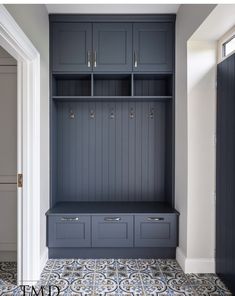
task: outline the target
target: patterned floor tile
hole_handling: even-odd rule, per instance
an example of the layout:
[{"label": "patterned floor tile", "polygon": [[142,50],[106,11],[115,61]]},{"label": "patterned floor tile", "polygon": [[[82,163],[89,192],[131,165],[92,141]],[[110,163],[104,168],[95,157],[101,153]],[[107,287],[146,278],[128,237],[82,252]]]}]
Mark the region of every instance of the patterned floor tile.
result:
[{"label": "patterned floor tile", "polygon": [[232,295],[227,289],[220,279],[219,279],[217,275],[213,274],[188,274],[186,275],[189,280],[191,285],[198,294],[204,296],[211,295],[215,296],[220,295]]},{"label": "patterned floor tile", "polygon": [[[66,259],[56,260],[50,259],[46,264],[37,287],[44,286],[49,290],[49,285],[57,285],[60,289],[60,296],[152,296],[222,296],[231,295],[222,282],[215,274],[189,274],[185,275],[176,260],[148,259],[71,259]],[[11,262],[0,263],[0,295],[9,296],[19,296],[23,294],[16,285],[16,264]],[[54,294],[57,295],[57,289]]]}]

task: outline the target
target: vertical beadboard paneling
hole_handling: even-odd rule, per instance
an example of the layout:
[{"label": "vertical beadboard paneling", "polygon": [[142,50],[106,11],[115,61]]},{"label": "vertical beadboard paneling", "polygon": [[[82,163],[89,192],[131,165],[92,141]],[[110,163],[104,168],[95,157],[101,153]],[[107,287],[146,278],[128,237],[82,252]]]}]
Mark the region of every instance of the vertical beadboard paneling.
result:
[{"label": "vertical beadboard paneling", "polygon": [[116,124],[115,127],[116,147],[116,169],[115,196],[115,201],[121,200],[122,196],[122,167],[123,169],[122,156],[123,153],[122,148],[122,127],[123,123],[122,118],[122,103],[116,103],[116,109],[115,120]]},{"label": "vertical beadboard paneling", "polygon": [[128,122],[129,124],[128,129],[129,127],[128,135],[129,133],[128,142],[128,162],[129,160],[128,167],[128,200],[132,200],[136,198],[135,185],[135,181],[136,173],[135,175],[136,167],[136,160],[135,156],[136,152],[136,119],[137,121],[136,114],[136,105],[134,102],[130,102],[132,103],[129,103],[129,111],[130,113],[132,109],[133,111],[133,118],[129,118]]},{"label": "vertical beadboard paneling", "polygon": [[129,179],[129,144],[129,128],[128,130],[129,122],[129,106],[128,102],[123,102],[122,105],[122,160],[121,158],[122,164],[122,200],[128,201],[128,195],[129,185],[128,187]]},{"label": "vertical beadboard paneling", "polygon": [[[116,110],[115,103],[110,102],[108,105],[108,113],[104,115],[108,117],[109,127],[109,133],[108,137],[109,141],[109,151],[108,155],[109,163],[109,188],[108,193],[109,199],[112,195],[112,197],[115,198],[116,191],[115,193],[116,185],[115,187],[116,177],[116,139],[115,134],[116,128],[116,121],[115,116]],[[114,118],[112,118],[111,113],[115,114],[114,115]]]},{"label": "vertical beadboard paneling", "polygon": [[81,136],[82,146],[82,159],[80,160],[82,164],[82,197],[81,197],[83,201],[89,201],[90,199],[88,193],[89,183],[88,185],[89,179],[89,167],[88,169],[89,161],[89,152],[88,148],[89,140],[89,129],[90,113],[88,103],[82,103],[81,106],[80,116],[82,117],[82,132]]},{"label": "vertical beadboard paneling", "polygon": [[142,131],[142,139],[141,143],[142,147],[141,152],[141,168],[142,166],[141,175],[142,175],[141,182],[142,186],[141,191],[141,200],[148,200],[148,152],[149,132],[149,128],[148,111],[148,103],[144,104],[143,103],[142,116],[142,127],[141,125]]},{"label": "vertical beadboard paneling", "polygon": [[96,196],[96,145],[96,120],[97,116],[96,107],[96,102],[92,102],[88,104],[89,112],[94,112],[95,116],[94,118],[89,117],[89,137],[87,151],[88,149],[88,193],[89,199],[94,200],[95,200]]},{"label": "vertical beadboard paneling", "polygon": [[235,290],[235,280],[234,259],[235,237],[233,225],[234,225],[235,199],[234,200],[235,190],[235,156],[234,152],[235,148],[235,140],[234,136],[235,124],[235,118],[234,114],[235,104],[235,53],[217,65],[217,132],[216,155],[216,218],[216,271],[230,290],[234,296]]},{"label": "vertical beadboard paneling", "polygon": [[95,186],[96,200],[102,200],[102,196],[103,170],[103,164],[102,166],[103,160],[103,115],[102,111],[103,107],[103,103],[96,103],[96,110],[95,131],[95,156],[96,154],[95,161]]},{"label": "vertical beadboard paneling", "polygon": [[109,200],[109,151],[109,119],[108,117],[109,107],[107,102],[103,103],[102,114],[102,194],[101,199],[104,200]]},{"label": "vertical beadboard paneling", "polygon": [[142,160],[141,162],[142,156],[142,135],[143,137],[142,128],[142,121],[143,103],[141,102],[137,102],[136,105],[136,127],[135,136],[136,134],[135,141],[136,139],[135,146],[135,152],[136,150],[135,157],[136,168],[135,175],[135,189],[136,193],[135,198],[140,201],[141,200],[142,188]]},{"label": "vertical beadboard paneling", "polygon": [[[63,201],[142,201],[164,200],[166,189],[166,150],[166,126],[165,103],[159,102],[77,102],[71,103],[61,102],[58,106],[57,132],[58,136],[57,144],[58,154],[58,200]],[[75,113],[74,119],[69,118],[70,109]],[[91,118],[91,111],[95,112],[95,117]],[[153,118],[150,117],[153,111]],[[114,119],[110,114],[113,113]],[[130,117],[133,112],[133,118]]]},{"label": "vertical beadboard paneling", "polygon": [[153,165],[155,161],[155,157],[157,156],[155,153],[155,143],[156,139],[155,132],[155,128],[156,112],[154,103],[149,102],[148,107],[148,115],[147,113],[149,125],[148,144],[148,196],[150,200],[154,199],[155,190],[154,192],[155,182],[155,171],[156,167]]}]

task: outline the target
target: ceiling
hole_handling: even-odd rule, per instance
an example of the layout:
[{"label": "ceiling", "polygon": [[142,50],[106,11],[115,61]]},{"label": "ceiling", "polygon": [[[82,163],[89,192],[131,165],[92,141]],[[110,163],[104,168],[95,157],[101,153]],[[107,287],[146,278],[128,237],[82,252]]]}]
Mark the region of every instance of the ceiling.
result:
[{"label": "ceiling", "polygon": [[235,25],[235,5],[233,4],[218,4],[214,9],[198,29],[192,36],[192,40],[200,40],[215,41],[222,37],[225,33]]},{"label": "ceiling", "polygon": [[120,14],[118,13],[125,14],[125,13],[132,14],[153,14],[157,13],[161,14],[166,13],[177,13],[178,9],[180,5],[178,4],[46,4],[47,9],[50,14],[54,13],[63,14],[61,13],[72,14]]}]

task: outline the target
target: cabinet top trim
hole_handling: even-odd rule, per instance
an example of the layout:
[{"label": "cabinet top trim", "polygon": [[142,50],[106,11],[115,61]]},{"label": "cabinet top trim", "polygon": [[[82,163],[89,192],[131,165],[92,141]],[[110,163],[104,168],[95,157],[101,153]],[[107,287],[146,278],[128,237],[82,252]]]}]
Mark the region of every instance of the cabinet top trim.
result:
[{"label": "cabinet top trim", "polygon": [[176,14],[121,14],[94,14],[90,15],[84,14],[50,14],[49,16],[50,22],[175,22],[176,16]]}]

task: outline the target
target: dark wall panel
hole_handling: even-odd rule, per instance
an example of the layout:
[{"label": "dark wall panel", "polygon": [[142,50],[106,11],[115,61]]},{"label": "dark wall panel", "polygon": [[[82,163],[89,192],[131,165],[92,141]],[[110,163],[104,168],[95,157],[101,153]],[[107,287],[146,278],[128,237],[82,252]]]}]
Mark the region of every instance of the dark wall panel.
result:
[{"label": "dark wall panel", "polygon": [[224,282],[231,290],[234,296],[235,292],[235,237],[234,224],[235,202],[235,115],[234,117],[235,109],[235,55],[231,56],[218,65],[218,79],[217,83],[218,87],[217,100],[217,178],[216,182],[217,186],[216,215],[216,272],[220,275]]},{"label": "dark wall panel", "polygon": [[115,102],[65,102],[58,103],[57,132],[57,143],[58,183],[57,187],[58,201],[164,201],[166,197],[166,181],[170,173],[166,169],[166,133],[166,104],[161,102]]}]

